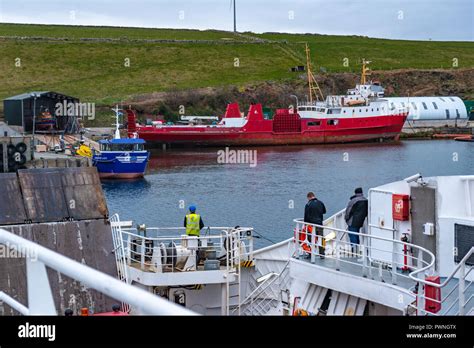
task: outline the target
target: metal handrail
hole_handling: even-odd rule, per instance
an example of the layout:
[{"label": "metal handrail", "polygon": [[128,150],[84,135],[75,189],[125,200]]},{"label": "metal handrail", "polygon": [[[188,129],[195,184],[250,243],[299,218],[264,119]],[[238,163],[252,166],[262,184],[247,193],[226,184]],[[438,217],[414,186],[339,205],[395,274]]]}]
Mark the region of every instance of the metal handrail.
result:
[{"label": "metal handrail", "polygon": [[[232,227],[226,227],[210,226],[206,226],[202,228],[205,230],[216,231],[235,230],[233,229],[238,230],[244,231],[251,230],[253,231],[254,229],[250,227],[240,227],[236,228]],[[184,231],[187,229],[184,227],[146,227],[146,231]],[[138,229],[133,227],[129,227],[125,228],[122,228],[122,231],[138,231]]]},{"label": "metal handrail", "polygon": [[[165,241],[170,242],[183,240],[182,236],[170,236],[152,237],[144,236],[122,229],[120,234],[129,236],[126,242],[127,246],[125,247],[126,255],[126,259],[129,260],[138,262],[143,266],[150,266],[154,265],[153,262],[147,262],[145,257],[147,252],[151,252],[155,248],[146,245],[145,241],[154,241],[161,242]],[[214,240],[218,239],[220,243],[213,244],[213,248],[218,248],[224,246],[225,241],[230,237],[240,236],[240,232],[250,230],[250,228],[230,228],[224,229],[220,227],[214,228],[221,230],[221,235],[198,236],[198,240]],[[232,245],[230,249],[226,247],[227,252],[226,255],[226,269],[229,271],[234,269],[237,263],[240,263],[240,258],[251,254],[253,250],[250,250],[243,255],[240,255],[240,249],[238,245]],[[141,243],[139,244],[133,241],[132,238],[140,239]],[[131,250],[133,246],[140,248],[140,251]],[[139,258],[135,257],[130,254],[139,255]],[[242,240],[240,237],[238,240]],[[236,259],[239,262],[235,262]]]},{"label": "metal handrail", "polygon": [[[393,255],[401,255],[409,257],[412,261],[417,260],[417,268],[411,267],[414,270],[408,273],[408,278],[412,281],[440,289],[445,287],[456,275],[459,271],[465,267],[467,261],[474,253],[474,247],[471,248],[451,273],[443,282],[439,284],[428,281],[419,276],[421,274],[434,269],[435,258],[433,253],[423,247],[394,239],[371,235],[366,233],[355,232],[344,230],[326,225],[321,225],[303,222],[301,218],[292,220],[297,224],[295,229],[305,226],[309,226],[316,227],[342,233],[342,238],[347,234],[352,234],[367,238],[367,240],[375,239],[393,243],[400,245],[409,247],[418,250],[418,257],[403,254],[394,250],[384,250],[364,245],[361,247],[389,253]],[[460,283],[457,283],[449,293],[439,300],[428,297],[420,290],[415,294],[418,299],[417,304],[417,309],[425,313],[434,314],[425,310],[421,302],[424,300],[429,300],[436,303],[444,303],[454,292],[458,288]],[[460,304],[460,299],[465,300],[463,295],[472,283],[472,280],[467,286],[463,286],[463,289],[458,289],[460,295],[457,300]],[[463,275],[460,276],[460,282],[465,280],[468,274],[472,271],[471,267],[467,272],[463,271]],[[312,238],[319,238],[326,240],[326,236],[319,236],[315,234],[315,229],[311,233]],[[369,225],[370,227],[379,228],[395,232],[394,229],[373,225]],[[392,258],[392,268],[396,267],[397,262]],[[340,240],[339,238],[338,243],[352,244],[352,243]],[[428,261],[424,261],[424,252],[429,257]],[[337,259],[337,262],[345,262],[354,263],[344,260]],[[462,304],[463,306],[469,302],[473,296]],[[448,310],[449,311],[456,302],[452,303]],[[396,275],[406,277],[406,275],[400,274]],[[311,242],[313,249],[316,245]],[[362,256],[369,258],[367,254]],[[308,232],[302,232],[308,235]],[[311,254],[314,252],[311,248]]]},{"label": "metal handrail", "polygon": [[[458,297],[445,311],[447,314],[453,307],[457,302],[460,308],[468,304],[474,296],[473,294],[467,301],[463,301],[465,292],[474,282],[470,280],[469,284],[462,289],[460,287],[461,282],[464,282],[468,275],[472,271],[473,267],[470,267],[468,271],[463,274],[465,275],[460,275],[458,283],[445,296],[440,301],[434,298],[428,297],[423,294],[419,295],[419,297],[430,300],[432,302],[440,304],[444,303],[457,289],[458,291]],[[445,287],[454,277],[459,271],[465,267],[467,261],[474,253],[474,246],[470,249],[448,277],[441,283],[439,284],[420,279],[417,281],[426,285],[440,289]],[[416,309],[426,313],[430,315],[436,315],[438,314],[425,310],[426,309],[416,307]],[[460,314],[460,311],[457,312]],[[409,306],[413,307],[412,305]]]},{"label": "metal handrail", "polygon": [[[435,260],[434,254],[428,250],[424,248],[411,243],[404,242],[397,240],[373,235],[365,233],[355,232],[350,231],[328,226],[304,222],[302,218],[298,219],[293,220],[295,223],[309,226],[332,230],[338,232],[352,234],[364,237],[370,239],[375,239],[394,243],[398,244],[402,246],[406,245],[407,247],[411,247],[419,250],[427,254],[431,259],[428,264],[428,265],[417,270],[414,273],[418,274],[419,273],[427,270],[434,266]],[[321,237],[326,240],[326,236],[319,236],[315,235],[315,237]],[[350,244],[350,242],[339,241],[341,242]],[[421,258],[422,262],[427,262]]]},{"label": "metal handrail", "polygon": [[[29,314],[42,314],[57,315],[52,298],[51,290],[45,267],[45,265],[75,280],[88,287],[96,290],[107,296],[132,305],[143,313],[155,315],[194,315],[197,314],[173,303],[163,299],[137,287],[129,285],[115,278],[35,243],[0,228],[0,244],[6,244],[11,248],[15,248],[23,255],[35,255],[35,260],[27,259],[27,273]],[[38,303],[47,302],[51,305],[47,308],[44,306],[35,307]],[[37,270],[42,270],[38,273],[28,271],[28,267],[33,267]],[[4,294],[2,298],[16,301],[8,295]],[[45,298],[41,296],[47,290],[50,298]],[[32,309],[32,305],[35,309],[41,307],[43,310]],[[49,289],[43,288],[46,283]],[[40,287],[43,291],[37,291]]]},{"label": "metal handrail", "polygon": [[[451,279],[453,279],[456,274],[459,270],[463,264],[465,264],[468,259],[474,254],[474,247],[472,247],[469,251],[458,264],[454,269],[450,275],[443,281],[443,283],[438,284],[423,280],[419,278],[416,278],[416,280],[428,285],[439,288],[441,288],[447,285]],[[412,273],[409,274],[410,278],[415,279],[412,277]],[[415,273],[417,272],[413,272],[413,274]]]},{"label": "metal handrail", "polygon": [[[281,278],[285,273],[286,275],[289,268],[290,258],[285,264],[283,268],[280,273],[273,273],[272,276],[267,279],[253,290],[242,302],[238,307],[239,308],[249,302],[253,306],[252,308],[256,306],[258,309],[258,304],[266,300],[276,300],[275,291],[272,287],[277,280]],[[260,298],[260,302],[255,302],[261,294],[265,293],[269,288],[271,291],[271,295],[266,297]],[[257,305],[254,304],[257,303]]]},{"label": "metal handrail", "polygon": [[[378,278],[383,282],[383,263],[387,263],[391,262],[392,266],[391,276],[392,280],[392,284],[396,284],[397,277],[402,277],[407,278],[406,275],[397,273],[397,263],[393,252],[396,245],[410,247],[411,249],[418,250],[417,269],[415,268],[416,274],[429,270],[434,271],[435,256],[430,251],[422,247],[409,243],[393,239],[373,235],[365,233],[355,232],[345,230],[324,225],[308,223],[304,222],[303,219],[293,219],[296,224],[295,232],[301,233],[304,226],[312,226],[311,236],[312,236],[310,252],[311,262],[315,263],[315,256],[314,249],[318,246],[322,246],[322,239],[327,240],[326,236],[320,236],[316,235],[316,228],[326,229],[341,233],[343,232],[360,236],[362,239],[362,264],[356,262],[355,264],[362,267],[363,276],[367,277],[367,269],[369,270],[369,274],[373,279],[373,270],[372,263],[375,261],[378,265]],[[391,261],[385,260],[375,260],[370,258],[367,252],[373,248],[366,242],[377,240],[392,243],[392,251],[388,250],[384,251],[392,255]],[[354,264],[355,263],[339,257],[339,251],[336,251],[336,269],[340,270],[340,263]],[[424,308],[424,297],[414,294],[417,298],[417,304]],[[424,254],[428,255],[428,264],[424,265],[423,259]],[[353,243],[338,240],[336,239],[336,243],[344,243],[350,245]],[[318,243],[316,247],[315,241],[317,237]],[[299,229],[300,225],[303,228]],[[408,279],[412,280],[409,276]]]}]

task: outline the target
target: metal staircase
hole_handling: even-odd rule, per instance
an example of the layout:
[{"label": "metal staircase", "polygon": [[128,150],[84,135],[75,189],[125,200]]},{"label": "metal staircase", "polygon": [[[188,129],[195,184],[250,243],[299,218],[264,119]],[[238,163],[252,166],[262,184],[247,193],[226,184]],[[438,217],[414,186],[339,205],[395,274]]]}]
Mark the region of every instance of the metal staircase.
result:
[{"label": "metal staircase", "polygon": [[283,296],[284,289],[288,289],[290,281],[289,272],[289,260],[285,265],[280,273],[276,273],[272,272],[265,275],[257,274],[252,275],[255,284],[259,284],[254,287],[248,296],[242,301],[238,307],[234,309],[233,313],[240,309],[240,315],[256,316],[272,314],[281,314],[282,310],[290,308],[285,308]]}]

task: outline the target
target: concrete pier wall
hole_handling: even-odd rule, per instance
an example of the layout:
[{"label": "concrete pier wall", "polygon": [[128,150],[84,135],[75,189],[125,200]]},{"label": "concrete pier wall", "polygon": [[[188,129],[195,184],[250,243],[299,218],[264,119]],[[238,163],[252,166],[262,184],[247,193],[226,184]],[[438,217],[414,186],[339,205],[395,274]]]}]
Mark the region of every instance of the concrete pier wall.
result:
[{"label": "concrete pier wall", "polygon": [[[92,166],[83,168],[56,168],[20,170],[16,173],[0,174],[0,227],[91,267],[115,277],[116,271],[107,207],[96,169]],[[112,304],[118,302],[104,296],[53,270],[48,269],[48,274],[58,314],[62,315],[65,309],[70,308],[76,314],[80,313],[80,308],[87,307],[93,312],[110,311]],[[10,255],[0,255],[0,290],[12,296],[18,301],[27,305],[26,267],[24,258]],[[0,304],[0,315],[14,315],[19,314],[5,304]]]}]

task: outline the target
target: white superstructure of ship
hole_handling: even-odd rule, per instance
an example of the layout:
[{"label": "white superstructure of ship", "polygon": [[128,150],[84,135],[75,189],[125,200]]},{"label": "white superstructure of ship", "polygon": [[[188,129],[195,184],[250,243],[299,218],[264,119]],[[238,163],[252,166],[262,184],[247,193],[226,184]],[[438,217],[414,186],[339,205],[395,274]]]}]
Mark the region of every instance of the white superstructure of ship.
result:
[{"label": "white superstructure of ship", "polygon": [[430,124],[454,124],[458,126],[466,124],[468,120],[468,112],[462,99],[457,96],[409,96],[389,97],[385,96],[385,90],[379,80],[370,80],[371,72],[369,65],[371,61],[363,59],[360,82],[354,88],[350,89],[343,95],[329,95],[324,97],[310,71],[308,73],[308,79],[310,83],[309,91],[315,91],[314,95],[310,93],[308,101],[299,103],[297,109],[302,118],[331,117],[335,113],[343,117],[365,117],[396,114],[398,112],[408,112],[407,122],[422,124],[424,122]]}]

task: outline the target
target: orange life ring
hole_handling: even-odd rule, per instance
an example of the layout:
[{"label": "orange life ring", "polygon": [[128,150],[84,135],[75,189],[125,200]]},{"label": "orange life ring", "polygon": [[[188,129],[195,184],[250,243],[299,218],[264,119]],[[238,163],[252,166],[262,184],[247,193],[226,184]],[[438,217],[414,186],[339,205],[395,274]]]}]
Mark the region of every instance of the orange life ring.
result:
[{"label": "orange life ring", "polygon": [[296,309],[293,313],[293,316],[309,316],[309,314],[306,310],[300,308]]},{"label": "orange life ring", "polygon": [[305,226],[300,230],[298,231],[295,227],[295,239],[296,241],[297,239],[301,246],[304,251],[310,253],[311,249],[309,243],[307,239],[307,234],[311,234],[312,232],[312,226]]}]

